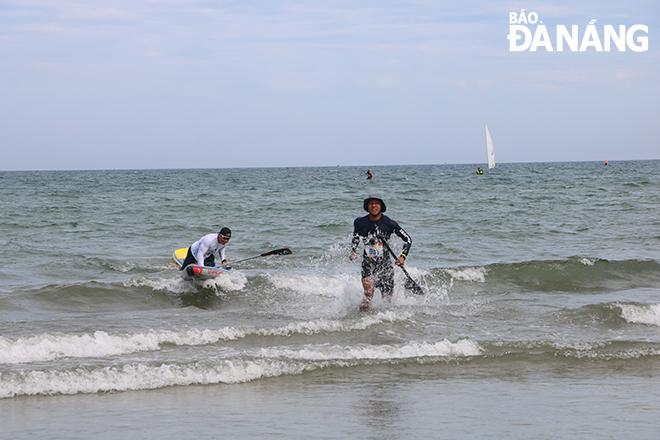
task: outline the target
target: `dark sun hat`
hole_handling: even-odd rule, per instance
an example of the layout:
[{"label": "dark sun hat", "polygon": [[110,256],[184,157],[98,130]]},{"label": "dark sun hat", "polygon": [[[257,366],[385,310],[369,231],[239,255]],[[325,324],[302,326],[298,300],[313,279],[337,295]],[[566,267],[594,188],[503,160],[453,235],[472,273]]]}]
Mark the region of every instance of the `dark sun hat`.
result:
[{"label": "dark sun hat", "polygon": [[381,212],[385,212],[386,210],[386,205],[380,193],[375,193],[370,195],[364,200],[363,205],[364,210],[368,212],[368,206],[369,200],[377,200],[381,202]]}]

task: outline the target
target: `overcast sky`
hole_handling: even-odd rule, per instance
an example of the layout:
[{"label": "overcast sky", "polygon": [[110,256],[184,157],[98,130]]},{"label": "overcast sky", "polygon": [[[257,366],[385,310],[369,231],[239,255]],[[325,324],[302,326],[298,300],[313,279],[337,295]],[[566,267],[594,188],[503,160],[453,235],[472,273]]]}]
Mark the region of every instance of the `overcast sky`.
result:
[{"label": "overcast sky", "polygon": [[[131,169],[475,163],[486,162],[484,123],[490,128],[498,162],[521,162],[660,159],[660,0],[521,1],[344,0],[225,0],[117,0],[113,1],[1,0],[0,13],[0,170]],[[635,37],[648,37],[648,51],[616,50],[556,51],[556,27],[577,25],[580,41],[592,20],[601,40],[606,26],[648,25],[648,33],[636,32]],[[543,20],[555,50],[509,51],[510,13],[523,10]],[[539,22],[527,25],[533,35]]]}]

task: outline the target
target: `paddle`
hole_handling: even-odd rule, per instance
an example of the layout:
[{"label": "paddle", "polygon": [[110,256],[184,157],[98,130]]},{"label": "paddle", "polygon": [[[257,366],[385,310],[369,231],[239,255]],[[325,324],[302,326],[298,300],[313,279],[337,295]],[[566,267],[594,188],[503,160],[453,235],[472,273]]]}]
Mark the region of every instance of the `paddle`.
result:
[{"label": "paddle", "polygon": [[[424,293],[420,286],[413,280],[407,271],[404,266],[399,266],[403,271],[407,278],[407,282],[405,284],[405,288],[415,294],[420,295],[424,295]],[[384,239],[381,239],[382,243],[384,244],[386,248],[396,261],[397,257],[388,244]]]},{"label": "paddle", "polygon": [[283,249],[279,249],[264,253],[251,257],[235,261],[222,264],[220,267],[231,265],[249,260],[261,257],[263,257],[271,255],[288,255],[292,254],[292,251],[288,248],[281,248]]}]

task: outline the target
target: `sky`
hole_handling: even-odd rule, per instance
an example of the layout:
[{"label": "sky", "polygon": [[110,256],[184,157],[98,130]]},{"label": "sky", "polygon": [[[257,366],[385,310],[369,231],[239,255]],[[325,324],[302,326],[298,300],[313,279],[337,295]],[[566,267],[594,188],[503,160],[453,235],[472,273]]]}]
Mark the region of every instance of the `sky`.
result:
[{"label": "sky", "polygon": [[[497,162],[603,161],[660,159],[660,2],[656,0],[517,1],[351,0],[97,0],[1,0],[0,5],[0,170],[216,168],[486,163],[485,123],[492,134]],[[605,25],[628,30],[639,23],[648,29],[631,35],[633,45],[642,46],[639,37],[648,37],[648,50],[596,50],[595,38],[604,45]],[[510,50],[511,12],[529,29],[534,36],[543,21],[548,38],[539,33],[536,50]],[[591,22],[598,37],[589,37],[584,51],[557,50],[557,26],[578,27],[577,40],[583,43]]]}]

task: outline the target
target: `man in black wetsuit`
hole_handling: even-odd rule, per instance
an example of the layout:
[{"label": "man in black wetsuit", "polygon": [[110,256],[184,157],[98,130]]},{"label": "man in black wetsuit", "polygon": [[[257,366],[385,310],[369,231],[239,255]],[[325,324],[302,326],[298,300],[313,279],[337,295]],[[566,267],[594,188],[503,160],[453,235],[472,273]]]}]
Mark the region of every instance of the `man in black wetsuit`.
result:
[{"label": "man in black wetsuit", "polygon": [[383,214],[386,210],[386,206],[380,194],[373,194],[364,200],[363,205],[364,210],[368,212],[367,216],[357,218],[354,222],[354,228],[350,260],[354,261],[357,257],[356,250],[362,240],[365,244],[362,266],[362,281],[365,297],[360,306],[361,311],[368,310],[376,288],[380,290],[383,297],[389,300],[391,298],[394,285],[394,272],[389,253],[383,245],[383,240],[388,240],[393,232],[404,241],[403,249],[396,262],[399,267],[404,265],[412,243],[411,237],[393,220]]}]

